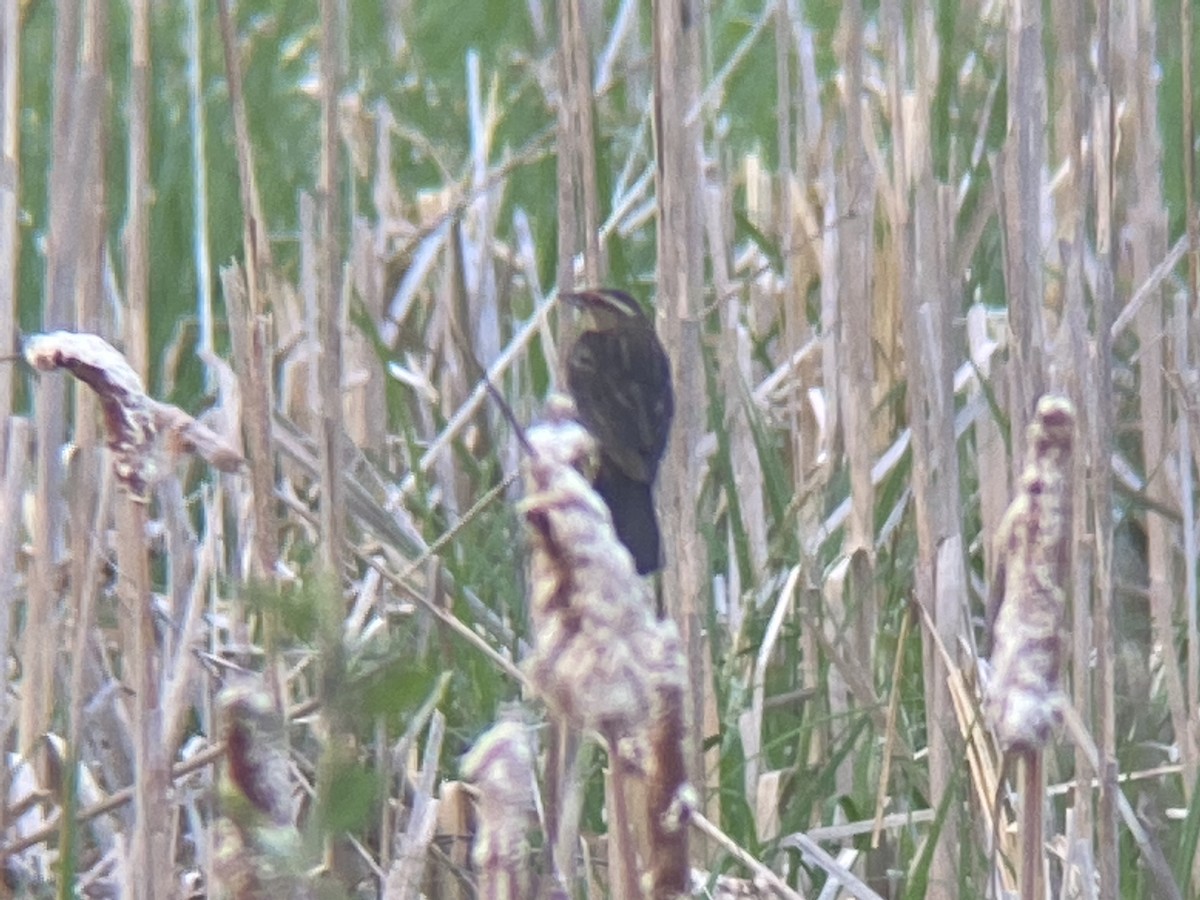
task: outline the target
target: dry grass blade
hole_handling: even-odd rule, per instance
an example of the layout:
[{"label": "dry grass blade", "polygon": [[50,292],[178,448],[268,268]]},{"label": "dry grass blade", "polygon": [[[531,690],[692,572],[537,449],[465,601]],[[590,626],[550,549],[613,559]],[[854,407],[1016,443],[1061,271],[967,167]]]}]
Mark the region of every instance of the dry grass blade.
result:
[{"label": "dry grass blade", "polygon": [[[520,356],[542,328],[551,309],[556,306],[553,296],[540,304],[528,322],[521,328],[474,386],[467,398],[453,414],[443,430],[432,440],[415,467],[422,472],[428,471],[459,433],[465,428],[480,405],[490,394],[491,386],[496,384],[508,369]],[[400,489],[403,494],[409,491],[416,485],[416,478],[412,473],[401,479]]]},{"label": "dry grass blade", "polygon": [[[747,852],[737,843],[702,815],[697,812],[692,815],[692,826],[727,852],[753,873],[756,879],[765,883],[776,896],[789,900],[800,900],[801,895],[790,887],[775,873]],[[877,895],[871,892],[866,895],[871,900],[877,900]]]},{"label": "dry grass blade", "polygon": [[805,834],[796,833],[780,841],[780,847],[793,847],[799,850],[829,875],[831,879],[835,879],[846,893],[858,900],[882,900],[879,894],[872,889]]},{"label": "dry grass blade", "polygon": [[422,759],[420,777],[415,785],[407,826],[403,834],[397,834],[397,856],[386,877],[382,900],[400,900],[419,894],[431,845],[435,836],[441,801],[433,796],[434,787],[439,778],[439,762],[445,730],[445,717],[434,709],[430,717],[427,740]]}]

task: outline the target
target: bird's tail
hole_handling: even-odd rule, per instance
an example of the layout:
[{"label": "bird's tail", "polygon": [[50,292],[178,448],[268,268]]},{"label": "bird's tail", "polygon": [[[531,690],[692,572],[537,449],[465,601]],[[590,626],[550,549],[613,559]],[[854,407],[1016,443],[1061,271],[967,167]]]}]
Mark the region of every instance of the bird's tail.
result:
[{"label": "bird's tail", "polygon": [[630,552],[635,562],[636,571],[641,575],[658,570],[662,564],[659,532],[650,484],[630,478],[615,467],[602,463],[595,479],[595,489],[610,509],[617,536]]}]

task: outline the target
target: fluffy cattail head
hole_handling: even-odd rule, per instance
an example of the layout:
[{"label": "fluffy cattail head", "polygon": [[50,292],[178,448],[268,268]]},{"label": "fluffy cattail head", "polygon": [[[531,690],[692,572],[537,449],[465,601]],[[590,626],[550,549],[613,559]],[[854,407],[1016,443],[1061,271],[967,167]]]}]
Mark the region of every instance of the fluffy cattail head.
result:
[{"label": "fluffy cattail head", "polygon": [[997,567],[989,616],[992,623],[992,678],[984,711],[1004,750],[1034,751],[1045,745],[1061,718],[1061,645],[1066,580],[1069,576],[1070,468],[1075,418],[1073,406],[1065,398],[1047,395],[1041,398],[1028,433],[1028,458],[996,540]]},{"label": "fluffy cattail head", "polygon": [[646,583],[637,575],[628,552],[615,535],[608,509],[584,476],[595,458],[595,442],[581,425],[564,417],[531,428],[528,437],[534,452],[526,464],[526,496],[520,505],[531,535],[531,610],[536,644],[524,665],[535,688],[548,704],[578,726],[613,736],[629,735],[639,730],[652,713],[656,686],[664,680],[680,681],[682,655],[675,626],[655,620]]}]

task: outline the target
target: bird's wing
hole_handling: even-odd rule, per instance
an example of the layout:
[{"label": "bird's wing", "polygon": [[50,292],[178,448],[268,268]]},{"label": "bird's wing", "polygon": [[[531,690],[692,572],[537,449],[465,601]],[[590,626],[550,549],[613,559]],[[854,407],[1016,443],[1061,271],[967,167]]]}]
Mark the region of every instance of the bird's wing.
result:
[{"label": "bird's wing", "polygon": [[584,332],[575,342],[568,358],[568,383],[582,422],[596,438],[602,450],[629,477],[648,483],[654,479],[666,442],[673,409],[668,360],[652,331],[606,330]]}]

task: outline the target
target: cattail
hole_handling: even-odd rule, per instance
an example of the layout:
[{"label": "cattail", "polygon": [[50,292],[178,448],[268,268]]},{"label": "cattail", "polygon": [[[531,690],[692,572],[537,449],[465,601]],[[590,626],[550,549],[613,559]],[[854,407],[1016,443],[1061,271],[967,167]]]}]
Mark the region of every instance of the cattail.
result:
[{"label": "cattail", "polygon": [[534,452],[526,467],[527,495],[521,506],[533,537],[531,611],[535,632],[535,646],[524,666],[542,699],[578,727],[621,738],[638,733],[650,719],[657,683],[683,684],[682,653],[675,624],[656,620],[645,583],[636,573],[632,558],[617,537],[607,508],[583,473],[595,462],[595,443],[585,429],[574,421],[556,421],[533,427],[527,436]]},{"label": "cattail", "polygon": [[[554,420],[529,430],[532,453],[526,464],[526,497],[521,507],[532,536],[531,605],[535,644],[524,665],[534,689],[552,709],[577,728],[602,734],[613,757],[613,846],[627,895],[678,896],[687,888],[687,822],[693,799],[686,783],[683,749],[686,666],[676,624],[656,619],[646,584],[636,572],[633,558],[615,532],[608,507],[594,491],[588,477],[596,462],[596,446],[588,431],[568,418],[570,409],[553,407]],[[623,782],[626,770],[643,775],[648,785],[635,793],[649,818],[649,845],[643,858],[652,863],[644,884],[635,877],[636,855],[629,844]]]},{"label": "cattail", "polygon": [[1028,457],[995,543],[997,566],[989,603],[989,620],[992,624],[992,677],[985,711],[1003,750],[1034,751],[1044,746],[1061,720],[1062,693],[1060,678],[1065,585],[1069,570],[1070,488],[1069,477],[1075,416],[1071,403],[1062,397],[1042,396],[1028,431]]},{"label": "cattail", "polygon": [[28,364],[41,371],[64,369],[86,384],[97,394],[104,415],[108,445],[114,456],[114,473],[118,482],[138,499],[146,499],[149,488],[167,473],[176,456],[182,453],[195,453],[221,471],[235,471],[244,463],[241,454],[210,429],[177,407],[159,402],[148,396],[140,378],[121,353],[96,334],[60,332],[31,335],[24,343],[24,354]]},{"label": "cattail", "polygon": [[294,822],[296,804],[289,770],[286,728],[282,714],[264,684],[255,677],[235,679],[217,696],[217,719],[227,750],[220,792],[220,817],[215,825],[216,849],[214,864],[218,896],[242,897],[287,896],[301,898],[313,896],[305,872],[303,842]]},{"label": "cattail", "polygon": [[501,720],[482,736],[462,761],[461,770],[463,777],[474,784],[477,791],[477,826],[472,851],[472,861],[479,878],[478,896],[487,900],[515,899],[527,896],[528,874],[528,846],[526,837],[534,807],[534,756],[526,724],[517,718]]}]

